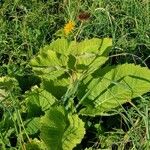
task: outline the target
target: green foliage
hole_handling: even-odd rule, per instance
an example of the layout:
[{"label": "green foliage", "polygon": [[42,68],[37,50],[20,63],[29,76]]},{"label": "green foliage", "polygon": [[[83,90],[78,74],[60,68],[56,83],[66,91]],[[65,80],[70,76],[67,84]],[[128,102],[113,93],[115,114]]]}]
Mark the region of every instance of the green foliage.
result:
[{"label": "green foliage", "polygon": [[[32,87],[30,90],[26,91],[21,100],[22,104],[20,105],[18,100],[14,94],[7,95],[7,92],[15,91],[15,86],[19,86],[16,79],[8,77],[0,77],[1,97],[9,97],[15,110],[11,118],[10,122],[14,122],[17,121],[20,127],[18,131],[16,126],[14,131],[10,131],[10,138],[15,131],[21,138],[20,143],[24,143],[24,139],[26,136],[28,142],[25,145],[27,149],[39,149],[43,150],[47,149],[70,150],[78,146],[84,137],[85,131],[84,123],[79,117],[84,115],[90,117],[101,115],[112,115],[112,111],[120,109],[123,103],[130,102],[134,98],[139,97],[149,91],[150,83],[150,72],[148,68],[137,65],[125,63],[126,64],[109,66],[107,63],[109,59],[109,53],[112,44],[112,40],[108,38],[100,39],[96,38],[83,40],[82,42],[71,41],[61,38],[40,49],[39,54],[32,59],[31,58],[30,64],[36,76],[40,78],[41,83],[37,86]],[[106,136],[101,136],[101,141],[105,141],[100,147],[111,147],[110,144],[113,140],[119,140],[116,137],[117,133],[110,136],[112,137],[107,140]],[[4,121],[0,124],[3,130],[7,124]],[[26,117],[22,120],[21,115],[25,114]],[[34,139],[38,134],[39,140]],[[103,131],[96,130],[102,134],[104,132]],[[3,117],[7,118],[6,113]],[[110,142],[105,144],[106,140]],[[30,140],[30,135],[33,140]],[[4,137],[5,138],[9,136]]]},{"label": "green foliage", "polygon": [[[149,129],[150,123],[149,113],[150,105],[149,101],[150,73],[149,68],[140,66],[146,66],[150,67],[149,59],[150,41],[149,43],[150,31],[150,2],[147,0],[110,0],[89,1],[67,0],[33,0],[29,2],[22,0],[0,0],[0,95],[0,149],[7,150],[42,150],[53,149],[72,150],[87,149],[91,150],[104,149],[137,149],[146,150],[150,149],[149,143],[150,135]],[[65,35],[63,25],[70,21],[74,21],[75,26],[70,34]],[[84,16],[84,12],[89,15],[88,19]]]},{"label": "green foliage", "polygon": [[1,150],[5,150],[5,145],[0,139],[0,146]]},{"label": "green foliage", "polygon": [[[62,8],[60,11],[60,7],[61,3],[60,0],[55,1],[53,0],[44,1],[46,0],[39,1],[35,0],[29,2],[22,0],[16,0],[18,1],[11,0],[7,0],[3,1],[4,0],[0,1],[0,27],[1,25],[0,34],[0,50],[1,48],[0,55],[0,75],[7,74],[9,74],[10,69],[11,70],[13,74],[17,74],[21,72],[25,74],[26,66],[31,57],[38,52],[39,48],[52,40],[52,37],[56,30],[57,30],[65,23],[64,18],[64,11]],[[61,15],[63,17],[60,17],[60,12],[62,12]]]},{"label": "green foliage", "polygon": [[40,111],[46,112],[52,105],[57,100],[51,95],[52,94],[42,89],[35,87],[31,90],[33,91],[28,92],[26,95],[26,99],[25,99],[27,107],[28,113],[28,114],[30,117],[34,117],[39,114],[40,116]]},{"label": "green foliage", "polygon": [[[150,72],[147,68],[143,68],[139,66],[137,66],[133,64],[123,64],[125,65],[121,65],[114,67],[109,67],[109,70],[106,68],[99,70],[92,75],[87,77],[88,78],[84,79],[79,88],[81,92],[79,93],[79,97],[80,97],[84,96],[83,91],[84,91],[89,94],[84,98],[83,102],[82,102],[84,106],[87,106],[79,113],[86,115],[90,115],[94,116],[97,115],[101,115],[104,113],[109,111],[126,102],[131,101],[132,98],[138,97],[143,94],[149,91],[150,83]],[[102,73],[107,72],[104,74]]]},{"label": "green foliage", "polygon": [[27,143],[25,147],[26,147],[26,150],[46,150],[46,146],[43,144],[45,143],[43,143],[37,139],[33,139],[35,140],[30,141],[30,143]]},{"label": "green foliage", "polygon": [[0,78],[0,87],[1,89],[10,90],[12,89],[16,86],[18,86],[18,83],[16,79],[14,78],[9,77],[5,76],[1,77]]},{"label": "green foliage", "polygon": [[69,150],[73,149],[76,145],[80,143],[84,135],[84,124],[81,119],[79,119],[78,115],[74,114],[70,114],[66,113],[63,107],[57,107],[55,108],[51,108],[42,119],[41,122],[42,123],[41,128],[41,137],[47,146],[48,149],[51,150]]},{"label": "green foliage", "polygon": [[[1,104],[7,107],[8,105],[8,107],[10,106],[11,108],[12,104],[10,97],[10,93],[12,92],[15,94],[13,95],[18,95],[18,94],[20,90],[19,86],[17,85],[19,85],[16,79],[11,77],[5,76],[1,77],[0,78],[0,104]],[[6,100],[7,98],[7,102]]]},{"label": "green foliage", "polygon": [[[23,123],[25,123],[26,131],[28,134],[28,135],[32,135],[37,133],[40,129],[39,123],[40,121],[40,117],[35,117],[31,119],[29,119],[25,122]],[[34,108],[33,110],[35,111]],[[40,113],[40,112],[39,111],[39,113]]]},{"label": "green foliage", "polygon": [[[138,65],[130,64],[125,64],[116,66],[112,66],[104,65],[109,58],[108,56],[111,44],[111,39],[106,38],[104,39],[98,39],[96,38],[79,42],[73,41],[68,41],[63,38],[62,39],[58,39],[48,46],[44,47],[36,57],[32,59],[30,63],[32,66],[35,73],[40,76],[42,80],[41,87],[51,93],[55,97],[64,101],[65,109],[69,114],[69,110],[77,112],[81,115],[92,116],[111,114],[112,111],[127,102],[130,102],[134,98],[139,97],[145,93],[149,91],[150,83],[150,72],[145,66],[145,68]],[[61,146],[55,149],[66,149],[61,145],[62,139],[61,139],[47,135],[45,134],[49,132],[49,134],[55,130],[56,130],[57,135],[52,135],[61,137],[64,135],[64,128],[61,126],[47,131],[48,127],[44,127],[42,136],[45,142],[50,147],[55,144],[50,144],[55,139],[59,139],[56,145]],[[69,102],[71,97],[76,97],[78,101],[77,105],[74,104],[70,106]],[[59,135],[57,132],[59,127],[63,133],[59,132]],[[56,54],[50,57],[49,52]],[[60,114],[61,119],[57,121],[59,122],[64,118]],[[81,105],[83,109],[78,110]],[[50,117],[54,119],[53,117],[57,118],[57,116]],[[70,90],[69,87],[75,91]],[[68,106],[65,103],[68,102]],[[69,142],[67,144],[69,147]],[[70,109],[68,109],[69,105]],[[55,145],[52,149],[54,149]]]},{"label": "green foliage", "polygon": [[87,71],[91,73],[106,62],[108,58],[106,55],[111,46],[112,40],[107,38],[101,39],[96,38],[79,42],[74,41],[68,42],[66,39],[62,38],[63,39],[58,39],[48,46],[45,47],[41,49],[39,54],[29,62],[33,68],[33,71],[42,78],[42,87],[52,93],[55,97],[60,98],[64,95],[67,89],[66,87],[72,82],[81,76],[85,72]]},{"label": "green foliage", "polygon": [[[117,52],[121,50],[121,51],[126,52],[131,52],[135,54],[139,54],[138,56],[141,57],[141,55],[137,52],[143,53],[141,54],[146,54],[145,57],[147,57],[150,49],[149,36],[149,29],[150,31],[149,25],[150,19],[149,21],[150,12],[149,1],[141,0],[142,1],[128,0],[123,1],[119,0],[110,0],[112,1],[106,0],[102,0],[100,1],[81,1],[77,4],[75,5],[79,7],[74,7],[74,11],[75,11],[74,17],[75,17],[79,14],[80,10],[90,13],[90,17],[87,21],[83,22],[82,29],[80,35],[79,34],[78,39],[82,39],[95,37],[104,37],[108,36],[113,37],[115,49]],[[74,3],[69,7],[74,6],[75,2],[71,2]],[[127,58],[126,61],[130,61]],[[71,10],[70,13],[72,12]],[[119,62],[121,61],[120,59]]]}]

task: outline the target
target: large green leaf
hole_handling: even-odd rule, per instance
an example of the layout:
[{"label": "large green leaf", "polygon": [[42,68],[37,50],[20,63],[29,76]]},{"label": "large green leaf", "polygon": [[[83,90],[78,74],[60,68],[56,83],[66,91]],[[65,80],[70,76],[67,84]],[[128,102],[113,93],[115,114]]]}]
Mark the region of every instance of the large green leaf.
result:
[{"label": "large green leaf", "polygon": [[41,124],[42,124],[41,129],[41,138],[45,143],[47,145],[47,149],[50,150],[71,150],[79,143],[80,143],[83,137],[85,132],[84,127],[84,123],[79,118],[76,114],[66,114],[64,108],[60,106],[58,107],[54,107],[50,109],[42,119]]},{"label": "large green leaf", "polygon": [[31,117],[36,117],[36,116],[38,117],[43,114],[41,113],[44,112],[50,108],[55,101],[56,103],[56,99],[53,95],[52,97],[52,94],[43,89],[37,88],[35,87],[31,89],[33,90],[26,93],[26,98],[25,100],[27,105],[28,115]]},{"label": "large green leaf", "polygon": [[[87,39],[78,43],[79,42],[71,42],[69,49],[71,49],[70,51],[75,55],[76,61],[76,70],[79,71],[84,71],[90,69],[88,68],[92,69],[93,68],[94,70],[99,68],[96,67],[99,67],[107,61],[108,57],[107,55],[106,55],[109,49],[112,44],[112,40],[109,38],[100,39],[96,38],[92,38],[94,39]],[[104,53],[104,57],[103,55]]]},{"label": "large green leaf", "polygon": [[107,51],[110,46],[112,46],[112,39],[110,38],[98,39],[100,38],[94,38],[90,39],[85,39],[84,41],[78,42],[72,41],[69,46],[69,50],[72,54],[77,55],[79,55],[85,53],[92,53],[101,55],[102,54],[106,51]]},{"label": "large green leaf", "polygon": [[49,47],[48,45],[46,46],[40,50],[40,52],[37,56],[32,59],[31,58],[30,65],[32,66],[33,70],[36,74],[37,75],[41,77],[49,76],[50,77],[52,76],[53,78],[53,73],[58,74],[57,76],[59,76],[65,72],[65,69],[62,67],[67,65],[68,57],[64,55],[59,54],[55,51],[52,50],[50,45]]},{"label": "large green leaf", "polygon": [[86,54],[78,56],[76,59],[77,59],[76,64],[76,70],[77,68],[78,72],[81,71],[90,70],[88,69],[93,70],[98,69],[99,67],[105,63],[108,59],[108,57],[99,56],[97,57],[96,55],[88,54],[86,52]]},{"label": "large green leaf", "polygon": [[48,68],[49,70],[50,71],[54,69],[55,68],[60,68],[61,66],[65,66],[67,65],[68,57],[65,55],[69,53],[67,52],[68,48],[68,44],[69,45],[67,40],[62,38],[63,39],[58,39],[55,41],[54,41],[49,45],[47,45],[43,48],[41,48],[39,53],[35,58],[31,59],[30,63],[33,67],[33,69],[34,69],[38,68],[38,71],[40,67],[41,71],[43,68],[43,71]]},{"label": "large green leaf", "polygon": [[76,145],[80,143],[85,133],[84,126],[84,124],[81,119],[79,119],[78,115],[68,115],[69,126],[66,129],[63,135],[62,140],[63,146],[62,144],[63,150],[69,150],[73,149]]},{"label": "large green leaf", "polygon": [[108,38],[101,39],[95,38],[91,39],[87,39],[83,41],[79,42],[74,41],[70,42],[66,39],[62,38],[52,42],[50,45],[45,47],[41,49],[39,54],[34,58],[32,59],[30,63],[33,69],[33,70],[36,74],[37,75],[42,78],[42,81],[41,86],[48,91],[54,96],[59,99],[64,95],[68,88],[69,84],[73,83],[73,82],[81,76],[83,72],[91,73],[92,72],[99,68],[108,60],[108,56],[102,54],[107,52],[112,43],[112,40]]},{"label": "large green leaf", "polygon": [[73,41],[70,43],[69,50],[72,54],[77,55],[79,55],[85,53],[98,53],[98,49],[99,49],[101,45],[102,39],[94,38],[92,39],[85,39],[84,41],[78,42]]},{"label": "large green leaf", "polygon": [[50,46],[50,50],[51,48],[52,50],[57,52],[58,53],[62,54],[63,55],[68,55],[70,53],[68,48],[69,46],[69,41],[68,43],[67,39],[63,38],[59,39],[58,39],[52,42]]},{"label": "large green leaf", "polygon": [[40,67],[33,67],[34,71],[36,74],[37,75],[42,78],[47,78],[52,80],[56,79],[62,75],[64,74],[65,70],[62,68],[57,68],[53,67],[52,69],[52,67],[50,68],[46,67],[48,68]]},{"label": "large green leaf", "polygon": [[82,92],[88,93],[86,94],[88,95],[84,98],[82,104],[86,107],[80,111],[81,114],[94,116],[97,115],[101,115],[124,103],[129,101],[133,98],[137,97],[149,91],[150,89],[150,70],[147,68],[141,67],[137,65],[131,64],[123,64],[125,65],[121,65],[107,69],[102,69],[98,71],[89,77],[84,80],[80,87],[80,90],[79,95],[80,99],[83,95]]},{"label": "large green leaf", "polygon": [[61,66],[61,65],[57,56],[57,54],[54,50],[53,52],[51,49],[50,50],[48,46],[45,46],[44,48],[40,50],[40,52],[38,56],[32,59],[31,59],[30,63],[32,66],[39,67],[48,67]]},{"label": "large green leaf", "polygon": [[59,79],[60,78],[56,79],[53,79],[53,81],[50,77],[50,80],[47,76],[47,78],[43,78],[41,85],[41,87],[53,95],[55,98],[60,99],[61,99],[61,98],[66,92],[70,83],[71,83],[69,78],[63,77]]},{"label": "large green leaf", "polygon": [[[101,39],[95,38],[91,39],[87,39],[80,42],[73,41],[68,43],[67,39],[62,38],[52,42],[48,47],[48,45],[41,49],[39,54],[34,58],[30,61],[31,66],[32,66],[35,73],[41,77],[46,76],[44,75],[51,76],[51,72],[55,72],[55,73],[61,70],[63,72],[62,73],[70,71],[67,69],[74,69],[74,71],[82,70],[86,70],[93,61],[99,57],[103,60],[103,64],[104,63],[108,57],[106,54],[109,48],[112,44],[112,39],[108,38]],[[104,54],[105,54],[104,56],[100,56]],[[104,60],[105,57],[105,61]]]}]

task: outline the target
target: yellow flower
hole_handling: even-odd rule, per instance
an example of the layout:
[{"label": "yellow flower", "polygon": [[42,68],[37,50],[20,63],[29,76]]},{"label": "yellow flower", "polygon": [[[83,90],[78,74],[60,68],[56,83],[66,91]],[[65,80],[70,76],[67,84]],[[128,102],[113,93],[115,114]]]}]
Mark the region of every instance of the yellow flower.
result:
[{"label": "yellow flower", "polygon": [[74,28],[75,24],[73,21],[69,21],[64,27],[64,31],[67,36]]}]

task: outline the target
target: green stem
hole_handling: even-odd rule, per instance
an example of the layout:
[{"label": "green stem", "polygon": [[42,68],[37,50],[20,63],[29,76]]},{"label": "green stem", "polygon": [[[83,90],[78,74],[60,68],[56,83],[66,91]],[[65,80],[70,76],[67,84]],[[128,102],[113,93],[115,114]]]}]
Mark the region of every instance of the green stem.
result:
[{"label": "green stem", "polygon": [[83,24],[83,22],[81,22],[81,23],[75,36],[74,37],[75,42],[77,39],[77,37],[81,32]]},{"label": "green stem", "polygon": [[[15,99],[14,94],[13,96],[12,92],[10,92],[10,97],[13,103],[13,105],[15,112],[17,115],[17,121],[19,129],[19,131],[17,130],[18,137],[21,137],[19,138],[21,139],[18,138],[21,146],[22,148],[22,150],[26,150],[25,146],[24,145],[24,138],[23,138],[21,126],[22,126],[20,120],[18,112],[18,103]],[[14,119],[13,120],[13,115],[12,117],[13,121],[17,129],[17,126]]]}]

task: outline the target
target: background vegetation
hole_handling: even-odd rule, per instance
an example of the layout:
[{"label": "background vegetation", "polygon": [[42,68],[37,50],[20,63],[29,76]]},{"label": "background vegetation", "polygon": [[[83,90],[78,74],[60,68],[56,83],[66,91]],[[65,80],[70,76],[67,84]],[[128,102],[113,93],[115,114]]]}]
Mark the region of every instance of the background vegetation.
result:
[{"label": "background vegetation", "polygon": [[[28,64],[30,59],[34,57],[38,53],[40,48],[47,44],[51,43],[55,39],[61,35],[61,30],[69,20],[73,20],[75,23],[74,33],[78,33],[75,36],[78,41],[85,39],[96,37],[100,38],[105,37],[109,37],[113,39],[113,46],[111,50],[111,58],[109,61],[110,65],[119,64],[130,62],[143,66],[150,67],[150,4],[149,0],[70,0],[30,0],[26,1],[22,0],[1,0],[0,3],[0,76],[7,76],[16,78],[20,85],[15,85],[12,91],[11,99],[15,98],[22,99],[22,95],[34,85],[40,85],[40,79],[34,75],[31,68]],[[149,145],[150,143],[150,128],[149,130],[150,122],[149,114],[150,106],[150,94],[148,93],[133,101],[135,103],[128,103],[118,110],[117,114],[113,116],[97,117],[92,118],[88,117],[82,118],[89,121],[86,125],[87,132],[81,143],[74,149],[83,149],[91,147],[94,149],[114,149],[112,150],[123,149],[127,150],[129,149],[146,150],[150,149]],[[6,149],[15,149],[16,143],[15,145],[16,135],[11,132],[6,133],[10,144],[6,144]],[[13,112],[15,110],[10,107],[2,105],[0,100],[0,121],[2,120],[5,109],[9,109],[8,114]],[[84,12],[88,12],[89,16],[86,20],[80,20],[79,15]],[[0,128],[0,132],[1,142],[3,138],[2,132],[7,129]],[[9,120],[6,126],[10,125],[12,121]],[[22,111],[22,118],[26,117]],[[74,35],[69,38],[73,39]]]}]

